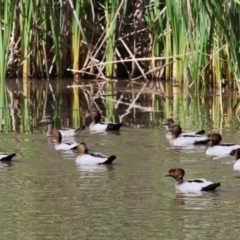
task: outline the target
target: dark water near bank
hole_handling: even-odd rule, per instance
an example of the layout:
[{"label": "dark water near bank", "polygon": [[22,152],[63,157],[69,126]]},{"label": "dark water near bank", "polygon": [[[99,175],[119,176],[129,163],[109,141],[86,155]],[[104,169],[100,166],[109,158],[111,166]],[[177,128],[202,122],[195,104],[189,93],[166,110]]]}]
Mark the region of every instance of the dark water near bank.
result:
[{"label": "dark water near bank", "polygon": [[[82,168],[75,164],[76,153],[55,151],[54,145],[48,143],[44,133],[46,127],[37,125],[43,111],[43,106],[25,105],[30,107],[20,109],[18,115],[15,107],[15,129],[11,121],[9,131],[1,133],[0,150],[6,152],[16,152],[17,155],[9,166],[3,162],[0,166],[1,181],[0,186],[0,218],[1,230],[0,239],[139,239],[164,239],[168,240],[197,239],[239,239],[240,190],[240,175],[232,170],[233,159],[213,160],[205,157],[205,147],[183,150],[171,149],[165,138],[165,129],[158,122],[171,115],[186,129],[198,129],[214,130],[222,133],[224,142],[232,142],[239,143],[238,99],[231,94],[225,93],[221,96],[211,93],[187,94],[177,89],[168,93],[174,101],[163,100],[156,85],[145,90],[139,97],[134,106],[123,119],[124,125],[119,134],[110,134],[104,135],[90,134],[87,127],[76,140],[85,142],[91,150],[118,155],[111,167],[101,166]],[[218,191],[197,196],[176,195],[174,185],[174,180],[164,177],[170,167],[183,167],[186,172],[186,178],[205,178],[222,184]],[[81,121],[89,106],[83,92],[79,91],[80,113],[76,118],[74,114],[79,109],[72,109],[73,98],[69,89],[62,88],[60,108],[56,111],[53,107],[55,102],[49,97],[46,109],[47,114],[54,114],[60,118],[60,122],[70,126],[74,124],[77,117]],[[95,99],[105,114],[119,122],[119,116],[125,114],[129,106],[141,89],[141,84],[137,91],[125,83],[116,83],[112,91],[113,99],[117,101],[122,94],[122,102],[117,109],[105,100]],[[102,97],[108,95],[103,88]],[[95,84],[92,90],[93,95],[97,88]],[[32,94],[31,101],[37,103]]]}]

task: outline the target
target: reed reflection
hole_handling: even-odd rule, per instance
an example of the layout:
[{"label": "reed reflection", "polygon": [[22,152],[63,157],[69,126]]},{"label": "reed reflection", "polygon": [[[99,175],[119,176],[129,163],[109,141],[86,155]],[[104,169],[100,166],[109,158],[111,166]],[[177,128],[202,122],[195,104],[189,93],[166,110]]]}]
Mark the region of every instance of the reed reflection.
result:
[{"label": "reed reflection", "polygon": [[227,93],[215,94],[211,94],[204,92],[192,93],[187,89],[183,89],[165,84],[166,98],[155,84],[135,82],[121,81],[96,81],[92,80],[70,81],[39,81],[35,80],[27,81],[15,81],[8,80],[5,87],[8,98],[1,95],[0,113],[1,131],[6,132],[39,132],[42,128],[36,124],[44,115],[51,115],[54,119],[57,127],[77,127],[81,125],[88,109],[92,106],[97,106],[102,112],[103,120],[115,122],[123,122],[124,125],[133,128],[138,128],[147,127],[153,128],[160,127],[159,122],[171,116],[186,130],[190,129],[201,128],[207,131],[212,130],[219,131],[228,130],[239,124],[238,113],[238,99],[233,97]]}]

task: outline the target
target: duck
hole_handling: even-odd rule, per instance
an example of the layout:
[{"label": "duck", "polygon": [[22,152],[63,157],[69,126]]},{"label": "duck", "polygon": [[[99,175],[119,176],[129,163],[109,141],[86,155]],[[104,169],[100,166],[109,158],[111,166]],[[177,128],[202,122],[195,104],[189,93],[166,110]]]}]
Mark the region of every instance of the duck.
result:
[{"label": "duck", "polygon": [[89,153],[88,149],[85,143],[80,143],[77,147],[77,151],[79,152],[79,156],[75,160],[77,164],[86,165],[92,165],[107,164],[111,164],[116,158],[117,157],[113,155],[109,156],[106,156],[101,153]]},{"label": "duck", "polygon": [[232,143],[221,143],[222,139],[222,137],[219,133],[213,132],[212,132],[207,135],[207,136],[211,144],[207,149],[206,151],[206,155],[213,157],[225,157],[230,155],[231,151],[235,149],[240,148],[240,145],[239,145]]},{"label": "duck", "polygon": [[55,149],[58,150],[76,150],[78,145],[80,144],[74,141],[64,142],[62,142],[62,136],[60,132],[61,131],[55,130],[53,130],[52,133],[52,137],[54,138],[55,142]]},{"label": "duck", "polygon": [[12,159],[16,154],[14,153],[8,154],[4,153],[0,153],[0,161],[11,161]]},{"label": "duck", "polygon": [[[82,126],[76,129],[72,128],[57,129],[60,133],[63,138],[66,137],[72,137],[79,136],[81,132],[85,129],[85,126]],[[50,116],[46,116],[40,120],[39,123],[46,123],[47,127],[47,134],[46,132],[47,137],[51,137],[52,136],[52,132],[54,128],[54,121],[52,117]]]},{"label": "duck", "polygon": [[87,117],[91,117],[92,121],[90,125],[89,126],[90,132],[97,132],[114,131],[118,131],[122,125],[122,123],[117,123],[105,122],[101,122],[101,114],[99,110],[96,107],[92,107],[88,112],[89,113],[85,116]]},{"label": "duck", "polygon": [[[166,138],[168,139],[172,139],[172,134],[169,129],[170,129],[171,124],[175,124],[174,120],[172,118],[168,118],[164,120],[161,124],[161,125],[165,125],[169,127],[168,128],[166,131]],[[187,135],[191,134],[189,135],[196,134],[201,135],[205,134],[205,130],[202,130],[195,132],[196,131],[182,132],[181,135]]]},{"label": "duck", "polygon": [[202,191],[214,191],[215,189],[221,185],[220,182],[216,183],[214,183],[205,179],[193,179],[184,181],[183,176],[184,178],[185,173],[184,169],[180,168],[171,168],[165,176],[173,177],[176,181],[175,187],[177,191],[177,192],[184,193],[198,193]]},{"label": "duck", "polygon": [[186,134],[182,135],[182,131],[181,127],[177,124],[171,124],[169,130],[172,134],[172,138],[170,141],[170,143],[174,146],[178,147],[183,146],[195,145],[202,144],[207,144],[210,140],[205,136],[204,136],[197,134]]},{"label": "duck", "polygon": [[235,162],[233,165],[233,170],[238,171],[240,171],[240,148],[239,148],[232,150],[230,153],[231,156],[234,156],[236,161]]}]

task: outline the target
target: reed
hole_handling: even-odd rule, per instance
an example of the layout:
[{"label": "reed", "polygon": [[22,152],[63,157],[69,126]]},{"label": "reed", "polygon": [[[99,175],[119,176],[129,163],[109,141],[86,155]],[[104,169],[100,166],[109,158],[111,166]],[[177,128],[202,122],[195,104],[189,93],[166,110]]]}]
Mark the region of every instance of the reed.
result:
[{"label": "reed", "polygon": [[[117,13],[118,5],[118,1],[105,0],[105,8],[106,28],[106,61],[113,61],[114,59],[115,42],[116,34],[116,26],[117,22],[115,14]],[[112,78],[114,75],[114,65],[112,64],[107,64],[106,67],[106,77]]]},{"label": "reed", "polygon": [[[0,42],[3,47],[0,51],[0,70],[2,78],[10,76],[33,77],[62,77],[77,74],[81,77],[90,76],[98,76],[104,79],[108,79],[116,77],[144,76],[145,82],[150,78],[165,78],[175,82],[179,85],[183,84],[194,88],[196,92],[202,87],[212,87],[221,88],[223,79],[240,79],[239,31],[240,15],[240,6],[238,1],[190,0],[180,1],[176,0],[172,1],[168,0],[163,2],[159,0],[151,1],[142,0],[135,2],[128,0],[114,1],[106,0],[101,2],[90,0],[83,1],[73,0],[62,1],[50,0],[5,0],[0,0],[0,7],[1,27]],[[239,84],[228,84],[233,88]],[[72,71],[64,71],[71,66]]]},{"label": "reed", "polygon": [[11,51],[13,47],[12,44],[11,37],[12,37],[12,41],[14,37],[15,36],[11,36],[14,24],[15,9],[15,1],[0,1],[0,46],[1,44],[0,51],[0,57],[1,55],[0,62],[0,130],[4,130],[2,129],[7,126],[8,121],[6,121],[10,119],[10,114],[8,106],[7,91],[5,83],[5,78],[7,70],[8,62],[10,67],[13,61],[13,57],[14,56],[10,55],[12,58],[9,59],[9,49]]}]

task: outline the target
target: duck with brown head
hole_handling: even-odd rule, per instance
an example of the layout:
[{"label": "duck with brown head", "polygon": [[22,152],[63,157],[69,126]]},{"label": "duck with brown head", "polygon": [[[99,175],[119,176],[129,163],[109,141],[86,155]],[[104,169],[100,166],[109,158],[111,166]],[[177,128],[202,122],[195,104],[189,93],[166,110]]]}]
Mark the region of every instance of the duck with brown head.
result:
[{"label": "duck with brown head", "polygon": [[[176,123],[174,121],[172,118],[168,118],[162,122],[161,125],[165,125],[169,127],[168,128],[166,131],[167,131],[166,134],[166,138],[168,139],[172,139],[172,133],[170,131],[171,125]],[[196,132],[192,131],[187,132],[185,131],[180,134],[182,135],[195,135],[195,134],[199,135],[203,135],[205,132],[205,130],[201,130]]]},{"label": "duck with brown head", "polygon": [[90,131],[93,132],[97,132],[114,131],[118,131],[122,125],[122,123],[117,123],[105,122],[101,122],[101,114],[99,110],[95,107],[91,107],[86,116],[87,117],[91,117],[92,121],[90,125],[89,126]]},{"label": "duck with brown head", "polygon": [[203,144],[207,144],[209,141],[207,137],[201,135],[195,134],[186,134],[182,135],[182,131],[181,127],[177,124],[172,123],[169,127],[170,127],[169,130],[172,134],[172,138],[170,141],[170,143],[174,146],[180,147],[183,146],[187,146]]},{"label": "duck with brown head", "polygon": [[185,172],[183,169],[179,168],[172,168],[168,170],[170,171],[164,176],[169,176],[174,178],[176,181],[175,187],[177,191],[177,192],[184,193],[198,193],[202,191],[212,191],[216,189],[216,188],[220,186],[220,183],[215,183],[208,181],[205,179],[193,179],[185,181],[184,180],[183,178],[185,174]]},{"label": "duck with brown head", "polygon": [[89,153],[88,149],[85,143],[80,143],[77,148],[78,153],[79,151],[79,155],[75,160],[77,164],[84,165],[88,165],[105,164],[111,164],[116,158],[117,157],[113,155],[109,156],[106,156],[101,153]]},{"label": "duck with brown head", "polygon": [[[63,138],[66,137],[70,137],[79,136],[81,132],[85,129],[85,126],[83,126],[76,129],[71,128],[57,129],[60,133]],[[51,137],[52,136],[52,132],[54,128],[54,121],[52,117],[50,116],[44,116],[39,123],[46,123],[47,127],[47,134],[46,132],[47,137]]]},{"label": "duck with brown head", "polygon": [[78,148],[76,147],[80,144],[74,141],[62,142],[62,137],[61,133],[57,130],[53,130],[52,132],[52,136],[55,141],[55,149],[58,150],[74,150]]},{"label": "duck with brown head", "polygon": [[233,165],[233,169],[236,171],[240,171],[240,148],[233,150],[230,152],[230,155],[235,157],[235,163]]},{"label": "duck with brown head", "polygon": [[221,135],[220,134],[215,132],[212,132],[208,134],[208,138],[211,143],[211,145],[207,148],[206,153],[206,155],[214,157],[224,157],[229,156],[231,151],[235,149],[240,148],[240,145],[239,145],[232,143],[221,143],[222,139]]}]

